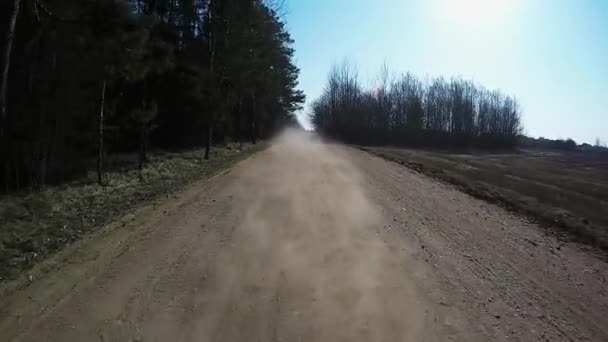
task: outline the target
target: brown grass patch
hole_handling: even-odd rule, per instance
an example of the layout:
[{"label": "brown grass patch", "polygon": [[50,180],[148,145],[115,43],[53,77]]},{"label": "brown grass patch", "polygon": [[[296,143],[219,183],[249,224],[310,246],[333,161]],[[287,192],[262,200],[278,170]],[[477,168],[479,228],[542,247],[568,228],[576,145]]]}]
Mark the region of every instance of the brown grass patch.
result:
[{"label": "brown grass patch", "polygon": [[49,187],[44,191],[14,193],[0,197],[0,281],[11,279],[27,268],[86,235],[128,213],[150,201],[177,191],[195,181],[209,177],[241,160],[264,147],[264,145],[244,145],[242,150],[236,144],[213,148],[210,161],[203,160],[203,150],[196,150],[180,152],[156,152],[149,156],[150,161],[145,166],[141,173],[136,168],[136,157],[132,158],[131,164],[106,174],[104,187],[95,183],[95,174],[91,173],[89,177],[61,185]]}]

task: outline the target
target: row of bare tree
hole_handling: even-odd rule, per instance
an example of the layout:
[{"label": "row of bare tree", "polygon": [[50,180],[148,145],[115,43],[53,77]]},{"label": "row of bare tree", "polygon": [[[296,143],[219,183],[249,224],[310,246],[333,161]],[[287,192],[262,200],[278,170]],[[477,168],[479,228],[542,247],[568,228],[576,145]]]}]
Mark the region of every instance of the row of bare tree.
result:
[{"label": "row of bare tree", "polygon": [[311,120],[317,131],[327,136],[352,143],[434,146],[512,147],[522,130],[520,118],[520,108],[515,98],[503,94],[497,90],[490,91],[469,81],[458,78],[447,80],[441,77],[423,81],[409,73],[396,77],[389,77],[388,69],[384,67],[381,71],[377,87],[369,90],[362,86],[355,68],[346,63],[332,67],[324,92],[312,105]]}]

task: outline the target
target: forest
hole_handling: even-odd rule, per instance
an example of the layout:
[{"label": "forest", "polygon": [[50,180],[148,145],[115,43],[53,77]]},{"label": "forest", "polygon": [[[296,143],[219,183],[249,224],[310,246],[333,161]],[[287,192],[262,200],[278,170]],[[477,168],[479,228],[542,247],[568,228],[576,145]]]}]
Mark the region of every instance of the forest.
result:
[{"label": "forest", "polygon": [[270,136],[285,123],[294,122],[294,112],[301,108],[305,95],[297,89],[299,69],[293,63],[293,42],[282,18],[280,2],[252,0],[11,0],[0,3],[1,66],[0,121],[0,192],[22,189],[42,189],[48,184],[77,177],[92,167],[97,173],[97,182],[104,184],[105,157],[113,153],[130,153],[137,156],[139,168],[143,166],[151,149],[185,149],[205,146],[205,160],[214,143],[255,141]]},{"label": "forest", "polygon": [[409,73],[394,77],[389,74],[388,67],[384,66],[381,70],[376,87],[367,90],[359,79],[357,69],[350,64],[345,62],[332,67],[322,95],[312,103],[310,118],[317,131],[327,137],[346,142],[367,145],[384,145],[426,147],[461,147],[506,148],[514,147],[522,131],[520,108],[516,99],[497,90],[489,90],[472,82],[458,78],[447,80],[441,77],[422,80]]}]

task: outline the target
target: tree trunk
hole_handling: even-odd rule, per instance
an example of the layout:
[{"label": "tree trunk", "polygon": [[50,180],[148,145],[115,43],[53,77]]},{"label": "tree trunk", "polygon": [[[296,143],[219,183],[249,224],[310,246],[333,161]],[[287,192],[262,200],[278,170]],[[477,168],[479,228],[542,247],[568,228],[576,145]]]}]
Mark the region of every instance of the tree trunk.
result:
[{"label": "tree trunk", "polygon": [[213,124],[211,123],[209,123],[208,127],[208,131],[205,149],[204,159],[207,160],[209,160],[210,154],[210,150],[212,139]]},{"label": "tree trunk", "polygon": [[[19,158],[15,158],[11,161],[13,161],[14,171],[14,183],[15,189],[19,189],[21,188],[21,184],[20,179],[21,172],[19,167],[22,162]],[[18,149],[15,149],[16,155],[20,155]]]},{"label": "tree trunk", "polygon": [[[215,11],[217,10],[216,6],[217,6],[216,0],[209,0],[208,6],[207,17],[207,22],[210,27],[207,31],[208,48],[209,60],[209,70],[211,75],[214,75],[214,71],[216,52],[216,43],[217,43],[215,34],[216,32],[216,22],[217,20]],[[209,119],[207,137],[205,145],[205,150],[204,159],[208,160],[210,156],[210,151],[212,138],[213,124],[215,115],[214,111],[212,111]]]},{"label": "tree trunk", "polygon": [[256,105],[255,96],[254,92],[251,92],[252,106],[251,110],[250,131],[251,142],[255,145],[257,143],[256,120]]},{"label": "tree trunk", "polygon": [[102,82],[100,110],[98,124],[98,147],[97,166],[98,184],[103,185],[103,173],[102,175],[103,167],[103,151],[104,133],[103,128],[104,116],[105,102],[106,82],[105,77]]},{"label": "tree trunk", "polygon": [[242,97],[239,97],[238,105],[236,107],[235,114],[233,131],[234,137],[234,142],[241,143],[242,143],[241,132],[241,125],[242,105],[243,101]]},{"label": "tree trunk", "polygon": [[[40,149],[40,158],[38,168],[39,166],[38,185],[38,189],[41,190],[45,190],[46,186],[47,170],[48,162],[48,158],[46,154],[46,146],[41,146]],[[48,145],[48,141],[47,139],[47,143]]]},{"label": "tree trunk", "polygon": [[8,193],[10,189],[10,175],[11,167],[10,163],[11,157],[10,153],[9,140],[4,134],[3,130],[4,130],[5,123],[0,122],[0,131],[2,131],[0,137],[0,151],[2,154],[0,157],[0,163],[2,163],[4,167],[4,170],[3,174],[4,178],[3,182],[4,184],[4,190]]},{"label": "tree trunk", "polygon": [[7,193],[10,186],[10,170],[11,170],[9,154],[10,155],[9,139],[6,132],[8,123],[7,116],[7,99],[8,77],[10,66],[10,60],[15,32],[16,23],[20,8],[20,4],[21,0],[13,0],[13,9],[8,22],[8,27],[5,38],[5,44],[3,48],[2,73],[0,84],[0,151],[2,155],[2,159],[0,161],[4,166],[4,186]]},{"label": "tree trunk", "polygon": [[140,172],[143,170],[144,163],[148,161],[147,156],[147,133],[145,124],[142,123],[140,129],[140,137],[138,165]]},{"label": "tree trunk", "polygon": [[239,102],[237,121],[236,133],[238,138],[239,148],[242,149],[243,147],[242,126],[241,122],[243,113],[243,97],[241,96],[240,95]]},{"label": "tree trunk", "polygon": [[20,4],[21,0],[13,0],[13,10],[10,17],[8,24],[8,28],[6,34],[2,70],[2,77],[0,89],[0,115],[3,123],[5,120],[7,115],[6,104],[6,100],[8,84],[8,75],[10,67],[10,61],[12,48],[15,32],[16,23],[18,15],[20,8]]},{"label": "tree trunk", "polygon": [[142,171],[144,162],[144,132],[143,123],[140,128],[139,146],[138,161],[138,168],[140,172]]}]

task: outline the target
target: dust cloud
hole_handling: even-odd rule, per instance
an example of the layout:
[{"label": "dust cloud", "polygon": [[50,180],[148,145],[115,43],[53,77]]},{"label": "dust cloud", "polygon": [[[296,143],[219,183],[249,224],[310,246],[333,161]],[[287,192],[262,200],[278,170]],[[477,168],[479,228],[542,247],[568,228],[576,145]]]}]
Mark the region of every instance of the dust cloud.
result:
[{"label": "dust cloud", "polygon": [[213,296],[207,304],[206,314],[193,334],[214,341],[418,341],[424,320],[412,281],[407,279],[397,257],[388,252],[376,232],[383,224],[377,208],[367,199],[362,186],[363,178],[346,158],[332,151],[332,146],[324,143],[313,134],[291,130],[280,135],[265,154],[258,156],[264,159],[247,169],[244,182],[263,190],[250,195],[250,203],[221,254],[210,285]]}]

